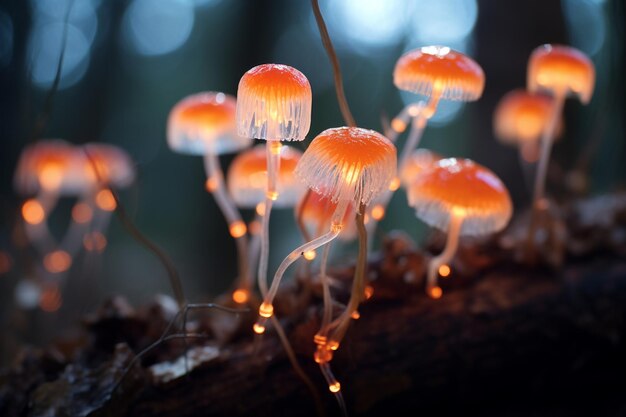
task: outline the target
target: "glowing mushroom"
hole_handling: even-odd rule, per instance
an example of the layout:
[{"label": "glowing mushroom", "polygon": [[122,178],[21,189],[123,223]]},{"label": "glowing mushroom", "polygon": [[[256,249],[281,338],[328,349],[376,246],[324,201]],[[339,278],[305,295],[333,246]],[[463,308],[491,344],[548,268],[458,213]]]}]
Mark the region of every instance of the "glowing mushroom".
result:
[{"label": "glowing mushroom", "polygon": [[[254,326],[255,333],[264,333],[266,320],[273,315],[273,301],[282,277],[289,266],[297,260],[302,254],[327,244],[337,237],[343,229],[346,210],[352,203],[362,214],[373,198],[387,188],[395,173],[397,160],[395,147],[387,138],[374,131],[350,127],[343,127],[325,130],[313,140],[296,167],[296,175],[301,178],[310,189],[321,194],[337,204],[331,219],[329,230],[324,234],[300,246],[289,254],[283,261],[276,272],[272,284],[259,309],[259,317]],[[349,304],[344,312],[333,323],[334,332],[331,338],[337,347],[350,321],[352,313],[356,311],[363,296],[364,284],[364,267],[367,241],[364,227],[359,232],[359,256]],[[327,362],[318,362],[329,382],[329,389],[336,394],[339,390],[339,384],[332,376]],[[330,307],[330,300],[325,299],[325,315]]]},{"label": "glowing mushroom", "polygon": [[273,202],[277,200],[279,193],[276,187],[280,158],[281,141],[302,141],[310,129],[312,98],[311,87],[306,77],[296,69],[285,65],[275,64],[264,64],[252,68],[243,75],[239,83],[237,98],[237,130],[239,135],[250,138],[266,140],[267,182],[262,229],[261,253],[258,271],[258,282],[263,296],[267,291],[267,264],[269,253],[269,223]]},{"label": "glowing mushroom", "polygon": [[[552,98],[542,94],[533,94],[521,89],[509,92],[500,100],[494,112],[494,134],[502,143],[519,147],[521,158],[528,163],[534,162],[538,159],[539,143],[542,134],[546,128],[552,112]],[[562,128],[562,122],[557,124]]]},{"label": "glowing mushroom", "polygon": [[[265,195],[267,180],[267,166],[266,151],[264,146],[258,145],[237,155],[228,169],[227,181],[229,193],[238,207],[256,209],[257,217],[263,216]],[[278,196],[274,203],[275,208],[294,207],[304,192],[305,188],[301,182],[297,180],[293,174],[296,165],[303,153],[290,146],[283,146],[280,151],[280,162],[277,174],[276,188],[278,192]],[[241,277],[233,294],[233,300],[240,302],[247,301],[253,288],[253,279],[250,272],[247,277]],[[251,233],[249,264],[252,269],[258,260],[260,245],[260,233]]]},{"label": "glowing mushroom", "polygon": [[226,191],[222,171],[219,160],[219,155],[236,152],[247,147],[251,144],[248,139],[237,135],[235,125],[236,101],[234,97],[220,92],[204,92],[189,96],[176,104],[169,115],[167,131],[167,137],[170,148],[174,151],[187,154],[204,156],[205,169],[207,176],[206,187],[214,196],[218,205],[229,225],[229,232],[236,242],[238,251],[239,275],[239,280],[245,280],[249,273],[246,227],[234,203]]},{"label": "glowing mushroom", "polygon": [[460,236],[478,236],[496,232],[504,228],[509,221],[512,213],[512,203],[506,187],[492,171],[468,159],[449,158],[438,161],[432,169],[417,177],[408,190],[409,203],[416,211],[417,216],[426,223],[447,233],[448,237],[446,245],[442,253],[429,262],[426,291],[433,298],[439,298],[442,294],[441,288],[437,285],[437,275],[440,266],[448,264],[455,254]]},{"label": "glowing mushroom", "polygon": [[554,139],[559,119],[561,115],[565,99],[568,95],[575,95],[586,105],[590,100],[594,89],[595,79],[595,68],[590,59],[582,52],[572,47],[546,44],[535,49],[531,54],[528,65],[527,86],[530,92],[546,92],[553,96],[552,107],[548,121],[542,135],[540,157],[535,182],[533,204],[533,213],[535,213],[544,197],[545,189],[545,181],[552,143]]}]

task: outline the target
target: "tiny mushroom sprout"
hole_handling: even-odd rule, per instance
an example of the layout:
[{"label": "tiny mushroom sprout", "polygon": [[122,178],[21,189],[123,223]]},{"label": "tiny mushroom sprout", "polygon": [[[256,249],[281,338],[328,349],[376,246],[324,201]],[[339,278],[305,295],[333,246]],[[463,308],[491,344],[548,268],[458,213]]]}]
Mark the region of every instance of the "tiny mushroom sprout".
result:
[{"label": "tiny mushroom sprout", "polygon": [[[550,116],[542,135],[540,157],[535,182],[533,205],[534,214],[544,198],[545,182],[552,144],[562,112],[565,99],[568,95],[576,95],[585,105],[590,101],[595,86],[595,69],[591,60],[582,52],[572,47],[546,44],[535,49],[531,54],[528,65],[527,78],[528,91],[549,93],[553,98]],[[531,239],[533,233],[531,228]]]},{"label": "tiny mushroom sprout", "polygon": [[204,156],[205,171],[207,176],[206,187],[214,196],[218,205],[229,225],[229,232],[236,242],[238,251],[239,275],[239,281],[248,276],[248,255],[246,231],[246,227],[233,201],[227,193],[219,160],[219,155],[236,152],[247,147],[251,144],[248,139],[237,135],[235,127],[236,101],[234,97],[220,92],[203,92],[186,97],[174,106],[168,118],[167,137],[169,147],[176,152],[187,154]]},{"label": "tiny mushroom sprout", "polygon": [[280,158],[281,141],[303,141],[310,128],[312,100],[312,92],[308,79],[298,70],[290,66],[277,64],[263,64],[250,69],[242,77],[238,85],[236,117],[238,134],[244,137],[266,140],[267,180],[261,236],[261,253],[258,270],[258,284],[263,295],[267,294],[267,265],[269,253],[269,223],[273,202],[277,200],[279,193],[276,187]]},{"label": "tiny mushroom sprout", "polygon": [[[235,157],[228,170],[227,179],[229,193],[238,207],[256,209],[257,218],[263,215],[265,195],[267,180],[267,163],[265,146],[258,145],[241,153]],[[303,152],[291,146],[283,146],[280,151],[280,162],[277,175],[276,188],[278,195],[277,199],[273,202],[276,208],[285,208],[294,207],[305,190],[304,185],[292,174]],[[247,301],[254,286],[253,276],[250,271],[247,277],[241,277],[233,294],[233,300],[241,303]],[[257,263],[260,249],[260,235],[256,233],[251,233],[249,264],[251,271]]]},{"label": "tiny mushroom sprout", "polygon": [[[325,130],[314,139],[299,161],[295,172],[313,192],[321,194],[337,204],[331,218],[329,229],[326,233],[298,247],[287,256],[278,268],[271,286],[259,309],[259,317],[254,327],[255,332],[260,333],[264,332],[266,320],[273,315],[273,300],[286,269],[304,253],[327,244],[336,238],[344,228],[344,218],[350,204],[356,206],[362,215],[368,204],[387,187],[396,174],[396,151],[394,145],[384,136],[374,131],[355,127],[339,127]],[[360,274],[355,273],[352,293],[348,307],[334,323],[337,334],[332,336],[337,338],[333,346],[337,348],[350,320],[352,312],[356,311],[363,296],[364,278],[362,270]],[[330,373],[327,361],[319,362],[329,381],[329,388],[335,393],[339,391],[339,386]],[[366,243],[360,239],[359,260],[364,261]],[[327,309],[331,300],[325,299]],[[333,355],[329,354],[324,356],[328,358]]]},{"label": "tiny mushroom sprout", "polygon": [[538,159],[539,141],[546,127],[552,113],[552,98],[546,95],[530,93],[524,90],[518,89],[507,93],[499,102],[494,113],[494,132],[497,138],[503,143],[518,146],[523,160],[527,162],[534,162]]},{"label": "tiny mushroom sprout", "polygon": [[426,287],[427,293],[433,298],[441,298],[442,292],[437,283],[437,274],[441,265],[448,264],[455,254],[458,244],[459,236],[476,236],[490,234],[501,230],[507,225],[512,214],[512,204],[507,188],[492,171],[468,159],[449,158],[440,160],[427,172],[417,177],[411,185],[408,191],[409,204],[414,208],[418,217],[426,223],[449,234],[443,252],[429,262]]},{"label": "tiny mushroom sprout", "polygon": [[[398,164],[398,171],[401,176],[413,152],[418,146],[424,130],[429,120],[435,113],[440,100],[461,101],[467,102],[478,100],[482,95],[485,82],[485,75],[479,64],[469,57],[446,46],[425,46],[408,52],[402,55],[396,63],[393,74],[393,81],[396,88],[427,98],[417,103],[409,104],[391,123],[392,129],[390,139],[394,141],[398,134],[405,130],[410,119],[411,129],[401,152]],[[378,217],[382,218],[394,192],[400,186],[400,180],[396,179],[392,183],[389,190],[381,196],[375,205]],[[376,219],[369,224],[370,233],[376,226]]]}]

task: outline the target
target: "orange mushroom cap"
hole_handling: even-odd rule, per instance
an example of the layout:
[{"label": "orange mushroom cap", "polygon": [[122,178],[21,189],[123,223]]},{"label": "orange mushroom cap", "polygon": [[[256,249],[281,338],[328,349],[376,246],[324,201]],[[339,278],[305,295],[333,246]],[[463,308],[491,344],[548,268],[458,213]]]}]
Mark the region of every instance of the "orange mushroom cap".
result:
[{"label": "orange mushroom cap", "polygon": [[100,182],[117,187],[121,188],[129,186],[135,180],[135,169],[131,158],[125,151],[118,147],[113,145],[100,143],[91,143],[84,145],[86,153],[84,172],[87,177],[95,183]]},{"label": "orange mushroom cap", "polygon": [[418,148],[410,156],[404,168],[400,174],[400,181],[406,186],[410,185],[417,176],[429,170],[433,165],[434,163],[442,158],[440,155],[425,148]]},{"label": "orange mushroom cap", "polygon": [[247,138],[237,136],[235,126],[236,102],[235,97],[219,92],[202,92],[185,98],[174,106],[168,118],[167,137],[170,148],[177,152],[198,155],[204,155],[208,153],[222,154],[235,152],[245,148],[251,144]]},{"label": "orange mushroom cap", "polygon": [[588,103],[593,93],[595,82],[595,69],[593,63],[583,52],[568,46],[546,44],[537,48],[532,52],[529,60],[527,80],[528,89],[532,92],[541,91],[548,91],[552,93],[577,95],[583,103]]},{"label": "orange mushroom cap", "polygon": [[68,143],[62,140],[55,139],[53,140],[43,140],[28,146],[23,150],[18,162],[14,179],[14,186],[19,193],[27,195],[35,194],[42,190],[67,195],[77,195],[91,188],[91,183],[83,174],[84,154]]},{"label": "orange mushroom cap", "polygon": [[252,68],[243,75],[239,83],[237,98],[237,129],[240,136],[269,140],[303,140],[309,131],[311,118],[312,94],[308,79],[298,70],[287,65],[273,64],[264,64]]},{"label": "orange mushroom cap", "polygon": [[[503,143],[512,144],[517,144],[521,142],[533,142],[539,140],[550,118],[553,106],[553,99],[545,95],[530,93],[524,90],[518,89],[510,92],[503,97],[498,104],[494,113],[494,133]],[[562,129],[562,122],[557,125],[557,137]]]},{"label": "orange mushroom cap", "polygon": [[[309,230],[312,235],[316,236],[319,231],[325,232],[330,228],[333,215],[337,206],[337,202],[332,202],[329,197],[316,193],[311,193],[306,199],[304,197],[298,204],[298,209],[302,214],[302,219],[305,225]],[[338,237],[343,240],[353,240],[357,235],[356,223],[352,220],[355,216],[354,208],[351,204],[346,211],[342,222],[344,225]]]},{"label": "orange mushroom cap", "polygon": [[417,216],[431,226],[447,231],[453,210],[463,215],[464,219],[460,232],[461,235],[482,235],[498,231],[505,227],[512,214],[512,204],[507,188],[492,171],[468,159],[447,158],[436,162],[432,169],[422,175],[418,176],[408,190],[409,203],[416,211]]},{"label": "orange mushroom cap", "polygon": [[[238,206],[252,208],[265,200],[265,192],[267,181],[267,163],[265,146],[259,145],[237,155],[229,167],[227,178],[229,192]],[[277,184],[278,198],[272,204],[277,207],[294,207],[306,188],[297,180],[293,174],[302,152],[291,146],[282,146],[280,156],[280,168],[278,172]]]},{"label": "orange mushroom cap", "polygon": [[298,164],[295,172],[311,189],[318,193],[328,197],[334,202],[341,200],[353,200],[357,206],[362,203],[367,205],[376,196],[388,187],[396,172],[396,148],[386,137],[375,131],[354,127],[341,127],[328,129],[319,134],[311,143]]},{"label": "orange mushroom cap", "polygon": [[397,88],[426,96],[431,96],[437,92],[442,99],[461,101],[473,101],[479,99],[484,89],[485,78],[483,70],[475,61],[463,54],[444,46],[426,46],[406,53],[399,58],[394,69],[394,83]]}]

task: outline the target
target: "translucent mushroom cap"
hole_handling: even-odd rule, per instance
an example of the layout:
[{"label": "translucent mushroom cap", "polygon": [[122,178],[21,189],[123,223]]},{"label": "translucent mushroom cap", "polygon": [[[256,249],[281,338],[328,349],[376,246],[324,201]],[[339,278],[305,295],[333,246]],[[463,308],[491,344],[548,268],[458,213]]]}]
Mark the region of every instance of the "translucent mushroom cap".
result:
[{"label": "translucent mushroom cap", "polygon": [[400,174],[401,183],[406,187],[410,185],[417,176],[427,171],[432,167],[434,163],[442,158],[441,155],[424,148],[419,148],[412,152],[404,168]]},{"label": "translucent mushroom cap", "polygon": [[427,96],[431,96],[438,92],[442,99],[461,101],[474,101],[480,98],[484,88],[485,78],[483,70],[475,61],[463,54],[444,46],[426,46],[406,53],[398,59],[393,74],[395,86],[400,89]]},{"label": "translucent mushroom cap", "polygon": [[[496,107],[493,120],[494,124],[494,132],[497,138],[502,142],[508,144],[516,144],[526,142],[534,142],[538,140],[544,131],[549,120],[553,106],[553,99],[545,95],[530,93],[524,90],[519,89],[510,92],[503,97]],[[557,131],[562,128],[562,123],[558,124]]]},{"label": "translucent mushroom cap", "polygon": [[92,188],[92,182],[84,175],[84,154],[75,147],[62,140],[54,139],[40,141],[26,147],[22,152],[17,165],[14,180],[14,185],[17,192],[24,195],[31,195],[41,192],[51,192],[63,195],[78,195]]},{"label": "translucent mushroom cap", "polygon": [[176,152],[197,155],[204,155],[209,153],[220,154],[236,152],[249,146],[250,142],[248,138],[237,136],[235,127],[236,101],[234,97],[220,92],[202,92],[185,98],[174,106],[168,118],[167,137],[169,147]]},{"label": "translucent mushroom cap", "polygon": [[[258,145],[241,153],[235,157],[229,168],[227,177],[228,189],[235,202],[239,207],[254,208],[258,204],[264,201],[267,181],[267,169],[266,150],[264,145]],[[280,168],[278,172],[277,184],[278,198],[272,204],[276,207],[294,207],[306,189],[294,176],[294,170],[302,154],[298,149],[288,146],[282,146],[280,156]]]},{"label": "translucent mushroom cap", "polygon": [[396,148],[386,137],[375,131],[354,127],[340,127],[325,130],[314,139],[306,150],[296,168],[296,175],[302,179],[312,190],[329,198],[334,202],[341,200],[353,201],[357,207],[362,203],[366,205],[375,197],[388,187],[396,172]]},{"label": "translucent mushroom cap", "polygon": [[[332,202],[330,198],[312,191],[307,198],[302,198],[298,204],[298,209],[302,214],[302,219],[305,226],[313,236],[317,236],[319,232],[324,233],[330,228],[333,215],[337,206],[337,202]],[[339,234],[339,238],[346,241],[353,240],[357,234],[356,224],[353,220],[355,217],[354,207],[350,205],[344,216],[343,221],[344,226]]]},{"label": "translucent mushroom cap", "polygon": [[426,223],[443,231],[448,231],[451,215],[455,210],[465,217],[460,231],[460,235],[483,235],[495,232],[504,228],[509,221],[512,214],[512,204],[507,188],[492,171],[468,159],[449,158],[438,161],[430,171],[418,176],[408,190],[409,203],[416,211],[417,216]]},{"label": "translucent mushroom cap", "polygon": [[136,174],[133,162],[129,155],[122,149],[114,145],[99,143],[91,143],[84,145],[85,157],[84,173],[94,184],[99,182],[119,188],[126,188],[134,182]]},{"label": "translucent mushroom cap", "polygon": [[237,130],[240,136],[268,140],[293,140],[300,141],[304,139],[310,128],[312,100],[311,88],[308,80],[300,71],[287,65],[273,64],[264,64],[255,67],[246,72],[240,80],[237,95]]},{"label": "translucent mushroom cap", "polygon": [[530,92],[547,91],[552,93],[569,94],[577,95],[583,103],[588,103],[593,93],[595,82],[595,69],[591,60],[582,52],[572,47],[546,44],[537,48],[532,52],[529,60],[527,76],[527,85]]}]

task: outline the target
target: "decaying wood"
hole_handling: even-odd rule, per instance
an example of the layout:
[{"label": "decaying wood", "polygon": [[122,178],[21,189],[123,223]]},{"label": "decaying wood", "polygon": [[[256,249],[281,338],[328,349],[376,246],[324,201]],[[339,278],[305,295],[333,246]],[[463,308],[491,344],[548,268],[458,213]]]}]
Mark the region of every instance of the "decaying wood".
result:
[{"label": "decaying wood", "polygon": [[[402,234],[390,234],[379,255],[373,256],[369,265],[375,296],[360,308],[361,318],[353,322],[346,339],[333,362],[333,368],[342,385],[350,414],[372,416],[406,415],[555,416],[617,416],[626,414],[626,199],[622,196],[585,202],[562,211],[560,220],[568,232],[565,242],[544,241],[542,262],[529,266],[516,262],[514,231],[491,240],[464,244],[453,268],[454,275],[443,282],[444,298],[434,301],[423,295],[422,278],[427,256]],[[158,338],[172,312],[162,302],[136,311],[118,299],[106,305],[86,323],[88,341],[73,349],[26,352],[20,362],[0,378],[0,416],[126,416],[141,417],[253,415],[316,415],[312,397],[290,367],[281,347],[271,331],[260,340],[253,341],[248,332],[252,315],[237,317],[214,311],[193,318],[193,332],[211,332],[210,342],[194,342],[191,352],[191,374],[175,378],[162,363],[176,360],[182,352],[179,341],[167,343],[143,359],[144,367],[134,368],[114,394],[112,389],[135,352]],[[295,284],[284,290],[276,307],[303,366],[319,388],[328,415],[338,415],[338,409],[311,359],[313,351],[312,336],[317,329],[320,304],[319,289],[314,285]],[[348,287],[351,267],[334,269],[340,287]],[[226,330],[241,319],[244,331],[234,334]],[[181,371],[181,361],[169,371]],[[441,245],[436,237],[428,247]],[[553,259],[562,259],[562,266],[555,265]],[[561,251],[559,258],[548,251]]]}]

